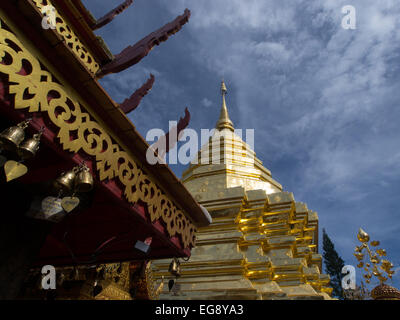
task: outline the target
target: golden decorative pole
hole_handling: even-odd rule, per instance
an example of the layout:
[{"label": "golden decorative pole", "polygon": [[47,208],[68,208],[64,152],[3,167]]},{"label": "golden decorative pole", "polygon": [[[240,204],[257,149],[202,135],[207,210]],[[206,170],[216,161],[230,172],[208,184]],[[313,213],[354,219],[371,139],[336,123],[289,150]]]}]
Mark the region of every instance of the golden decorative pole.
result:
[{"label": "golden decorative pole", "polygon": [[[380,284],[371,291],[372,298],[376,300],[400,300],[400,291],[397,289],[384,283],[390,278],[390,280],[395,272],[393,269],[393,264],[388,260],[381,258],[386,256],[386,250],[377,248],[374,252],[370,247],[376,247],[380,245],[380,241],[372,241],[368,244],[370,237],[364,230],[360,228],[357,237],[361,244],[360,246],[356,246],[354,254],[358,261],[357,268],[363,268],[366,273],[363,275],[367,284],[369,283],[373,275],[380,280]],[[368,254],[369,262],[364,263],[365,252]]]}]

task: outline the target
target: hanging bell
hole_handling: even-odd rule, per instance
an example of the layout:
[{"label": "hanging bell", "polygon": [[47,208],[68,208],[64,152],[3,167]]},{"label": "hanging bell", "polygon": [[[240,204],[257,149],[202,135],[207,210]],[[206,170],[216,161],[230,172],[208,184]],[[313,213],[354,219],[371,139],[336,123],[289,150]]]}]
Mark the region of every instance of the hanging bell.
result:
[{"label": "hanging bell", "polygon": [[75,168],[66,172],[64,172],[56,179],[54,183],[54,187],[58,190],[64,192],[70,192],[72,191],[74,187],[74,183],[76,176],[77,171],[77,167],[75,167]]},{"label": "hanging bell", "polygon": [[86,192],[90,191],[93,187],[93,177],[90,172],[89,168],[85,165],[83,165],[80,170],[77,174],[75,181],[75,191],[78,192]]},{"label": "hanging bell", "polygon": [[0,142],[3,148],[7,150],[15,150],[24,139],[25,138],[25,134],[24,130],[28,125],[30,120],[26,120],[22,122],[21,122],[15,126],[9,128],[0,133]]},{"label": "hanging bell", "polygon": [[181,276],[180,275],[180,263],[178,259],[176,258],[174,258],[170,264],[169,268],[169,272],[173,275],[177,277]]},{"label": "hanging bell", "polygon": [[19,146],[18,151],[19,156],[23,159],[28,159],[34,157],[36,153],[39,149],[40,141],[41,136],[43,132],[43,129],[41,129],[38,134],[34,134],[32,138],[25,141]]}]

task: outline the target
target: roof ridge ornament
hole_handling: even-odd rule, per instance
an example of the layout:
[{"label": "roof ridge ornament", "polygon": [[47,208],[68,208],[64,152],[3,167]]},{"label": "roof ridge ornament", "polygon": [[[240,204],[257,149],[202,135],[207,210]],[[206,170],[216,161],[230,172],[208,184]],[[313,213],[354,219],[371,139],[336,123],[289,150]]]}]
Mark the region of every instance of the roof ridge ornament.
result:
[{"label": "roof ridge ornament", "polygon": [[122,111],[126,114],[136,109],[139,105],[143,97],[148,94],[149,91],[151,90],[155,80],[154,74],[150,74],[150,78],[139,88],[128,98],[127,98],[119,105]]},{"label": "roof ridge ornament", "polygon": [[96,23],[92,26],[92,30],[95,30],[100,28],[104,26],[110,22],[118,15],[121,13],[130,6],[133,2],[133,0],[126,0],[121,4],[113,9],[105,15],[97,20]]},{"label": "roof ridge ornament", "polygon": [[184,13],[162,27],[148,35],[132,46],[129,46],[124,49],[118,54],[114,55],[114,59],[101,67],[96,76],[100,78],[111,73],[117,73],[122,71],[141,61],[153,48],[155,46],[168,39],[170,35],[174,34],[180,30],[184,24],[188,22],[191,14],[189,9],[185,9]]},{"label": "roof ridge ornament", "polygon": [[221,85],[222,105],[219,119],[216,125],[216,129],[221,130],[225,128],[230,129],[228,130],[234,131],[233,122],[230,120],[226,104],[225,97],[228,91],[227,90],[224,80],[222,80]]},{"label": "roof ridge ornament", "polygon": [[[185,111],[185,116],[182,118],[181,116],[179,120],[176,128],[173,128],[165,135],[166,139],[166,152],[169,152],[169,150],[174,148],[175,146],[179,139],[181,133],[189,124],[191,116],[189,111],[187,107],[186,107],[184,113]],[[173,134],[178,140],[174,139],[170,140],[169,138],[170,134]],[[171,143],[171,145],[170,146],[170,141]]]}]

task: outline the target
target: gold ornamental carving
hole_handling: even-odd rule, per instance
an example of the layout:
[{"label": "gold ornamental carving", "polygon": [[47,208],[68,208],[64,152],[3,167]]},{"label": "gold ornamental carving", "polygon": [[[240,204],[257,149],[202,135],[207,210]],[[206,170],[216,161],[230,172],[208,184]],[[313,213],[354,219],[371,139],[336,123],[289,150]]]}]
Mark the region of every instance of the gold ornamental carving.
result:
[{"label": "gold ornamental carving", "polygon": [[[57,10],[55,10],[56,19],[55,17],[56,26],[55,24],[57,33],[62,36],[68,46],[74,53],[77,57],[86,67],[92,74],[96,74],[99,69],[99,64],[95,60],[92,55],[88,50],[83,44],[71,28],[66,22],[64,18],[61,16]],[[42,13],[44,7],[49,6],[53,6],[50,0],[31,0]]]},{"label": "gold ornamental carving", "polygon": [[[99,180],[117,179],[123,184],[125,197],[132,205],[140,200],[147,204],[149,214],[152,222],[161,219],[165,224],[169,236],[179,235],[185,248],[194,246],[196,229],[192,223],[183,213],[139,166],[137,162],[113,140],[104,128],[95,121],[78,100],[43,67],[37,58],[32,55],[12,32],[2,22],[0,30],[0,72],[8,76],[9,93],[13,96],[15,109],[26,109],[30,112],[42,112],[47,114],[51,122],[59,129],[57,137],[64,150],[76,153],[80,151],[94,158]],[[26,74],[20,73],[22,69],[27,70]]]},{"label": "gold ornamental carving", "polygon": [[[357,237],[361,244],[360,246],[356,246],[354,255],[357,259],[359,263],[358,262],[357,268],[362,268],[366,273],[363,275],[366,280],[366,283],[370,283],[371,278],[374,276],[379,279],[381,285],[385,283],[388,279],[392,279],[393,275],[395,272],[393,269],[393,264],[388,260],[384,258],[387,254],[385,249],[379,248],[374,250],[370,249],[380,245],[380,241],[370,241],[370,236],[360,227]],[[370,261],[364,262],[364,258],[367,253],[368,260]]]},{"label": "gold ornamental carving", "polygon": [[143,266],[140,264],[131,263],[131,269],[134,270],[134,269],[139,270],[144,267],[144,271],[142,275],[135,279],[132,279],[131,286],[135,288],[136,292],[135,299],[140,300],[158,300],[161,291],[164,285],[163,278],[157,288],[156,288],[153,274],[152,269],[152,265],[151,261],[146,261]]}]

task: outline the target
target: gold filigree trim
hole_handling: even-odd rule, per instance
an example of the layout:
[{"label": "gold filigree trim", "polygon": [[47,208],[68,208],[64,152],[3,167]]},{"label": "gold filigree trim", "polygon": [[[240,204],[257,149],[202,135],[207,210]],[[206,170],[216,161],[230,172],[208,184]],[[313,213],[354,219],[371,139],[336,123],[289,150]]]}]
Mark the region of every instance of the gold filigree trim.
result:
[{"label": "gold filigree trim", "polygon": [[[95,60],[92,55],[89,51],[82,43],[71,28],[57,10],[55,11],[56,17],[56,29],[58,34],[62,36],[68,46],[83,63],[91,73],[95,74],[99,69],[99,64]],[[33,2],[41,12],[44,7],[48,5],[53,6],[50,0],[32,0]],[[45,15],[42,13],[43,17]]]},{"label": "gold filigree trim", "polygon": [[[140,200],[147,204],[148,211],[152,222],[160,219],[165,223],[168,234],[172,237],[178,233],[185,248],[194,246],[196,229],[189,219],[181,211],[137,164],[135,160],[114,141],[104,128],[91,118],[90,114],[85,112],[83,107],[72,95],[67,93],[67,89],[56,80],[50,72],[44,69],[39,62],[9,30],[2,24],[0,28],[0,71],[8,76],[9,86],[9,93],[13,96],[15,109],[26,109],[30,112],[46,112],[52,123],[59,128],[57,137],[64,150],[76,153],[82,151],[88,155],[94,157],[100,181],[117,178],[124,188],[124,195],[130,203],[135,204]],[[21,73],[21,69],[26,71]]]}]

